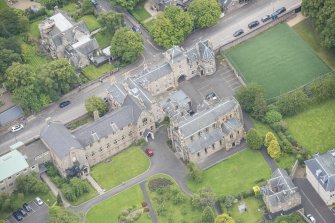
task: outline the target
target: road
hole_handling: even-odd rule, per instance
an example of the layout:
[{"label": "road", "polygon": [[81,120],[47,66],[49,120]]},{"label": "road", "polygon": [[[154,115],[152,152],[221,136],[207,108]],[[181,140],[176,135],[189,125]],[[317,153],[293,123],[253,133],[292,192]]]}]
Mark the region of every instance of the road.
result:
[{"label": "road", "polygon": [[[9,150],[9,146],[13,144],[17,141],[21,141],[25,143],[34,138],[39,137],[40,131],[46,124],[46,118],[59,121],[63,123],[67,123],[86,113],[84,106],[84,100],[90,96],[94,95],[104,97],[112,76],[105,79],[103,83],[98,82],[87,88],[81,90],[75,89],[69,94],[64,96],[61,100],[69,100],[73,103],[67,107],[62,109],[58,108],[58,103],[53,104],[43,111],[36,115],[30,117],[26,120],[24,129],[16,133],[12,133],[8,131],[1,133],[0,140],[0,155]],[[272,13],[276,9],[282,6],[289,8],[300,3],[302,0],[257,0],[250,4],[223,17],[218,24],[212,27],[194,32],[188,37],[183,46],[186,50],[192,47],[200,40],[209,39],[211,40],[215,48],[231,41],[233,32],[240,28],[247,30],[247,24],[254,19],[258,19],[264,15]],[[145,40],[144,45],[145,50],[142,56],[138,61],[115,73],[112,77],[122,78],[122,75],[130,71],[139,72],[143,69],[143,65],[149,67],[161,60],[161,54],[162,50],[153,45],[151,40],[147,33],[142,28],[142,34]],[[107,1],[103,0],[98,0],[100,10],[107,11],[112,8]],[[128,26],[135,24],[139,25],[133,19],[126,16],[126,22]]]}]

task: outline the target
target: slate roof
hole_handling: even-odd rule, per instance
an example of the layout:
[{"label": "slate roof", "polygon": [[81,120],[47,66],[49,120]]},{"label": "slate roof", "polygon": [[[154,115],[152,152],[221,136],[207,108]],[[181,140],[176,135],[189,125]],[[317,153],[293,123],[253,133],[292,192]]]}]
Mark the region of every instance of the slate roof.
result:
[{"label": "slate roof", "polygon": [[322,187],[327,191],[333,191],[335,188],[335,148],[325,153],[320,155],[318,154],[314,155],[312,159],[306,160],[305,163],[306,165]]},{"label": "slate roof", "polygon": [[18,151],[16,150],[14,150],[10,152],[1,156],[0,159],[0,181],[4,180],[9,177],[29,167],[29,166],[23,155]]},{"label": "slate roof", "polygon": [[190,144],[189,145],[189,150],[192,154],[195,153],[196,153],[205,148],[207,148],[216,142],[224,138],[222,131],[219,129],[215,129],[210,132],[206,134],[203,134],[200,139],[195,140]]},{"label": "slate roof", "polygon": [[214,55],[215,56],[213,51],[210,47],[209,45],[209,41],[207,40],[205,41],[201,41],[198,43],[200,58],[205,61],[208,61],[214,59]]},{"label": "slate roof", "polygon": [[160,102],[160,104],[163,109],[168,115],[171,119],[175,119],[190,115],[188,113],[188,112],[191,108],[191,100],[182,90],[178,90]]},{"label": "slate roof", "polygon": [[190,50],[186,52],[187,58],[191,61],[195,61],[199,58],[199,54],[196,48],[194,48],[190,49]]},{"label": "slate roof", "polygon": [[147,109],[150,109],[152,104],[154,100],[154,99],[150,93],[146,90],[143,88],[131,78],[128,78],[125,83],[127,84],[130,89],[130,92],[127,92],[130,94],[141,99],[145,105]]},{"label": "slate roof", "polygon": [[72,148],[81,149],[83,149],[81,145],[78,141],[69,131],[62,123],[52,122],[47,125],[47,126],[43,128],[41,132],[40,137],[47,145],[47,146],[55,152],[60,159],[63,159],[69,153]]},{"label": "slate roof", "polygon": [[234,99],[225,99],[213,107],[203,111],[199,112],[187,119],[179,123],[179,129],[181,133],[186,138],[199,131],[200,130],[205,128],[211,125],[216,122],[216,118],[225,114],[233,110],[236,105],[237,105],[237,101]]},{"label": "slate roof", "polygon": [[23,111],[21,107],[17,105],[17,106],[12,107],[1,113],[0,114],[0,126],[5,125],[8,123],[13,121],[23,116]]},{"label": "slate roof", "polygon": [[98,49],[99,49],[99,46],[95,38],[91,39],[88,36],[84,38],[72,45],[73,49],[74,49],[79,52],[85,55],[87,55],[93,52]]},{"label": "slate roof", "polygon": [[107,90],[109,94],[113,96],[113,97],[118,103],[122,105],[127,95],[127,93],[123,88],[119,83],[114,83],[116,84],[111,85]]},{"label": "slate roof", "polygon": [[166,63],[152,70],[147,71],[136,78],[134,78],[134,81],[140,85],[145,85],[148,83],[152,82],[161,78],[172,73],[172,71],[171,67],[169,63]]},{"label": "slate roof", "polygon": [[177,46],[173,46],[173,47],[167,50],[167,52],[170,56],[170,60],[172,64],[180,62],[185,57],[184,55],[184,51],[181,47]]}]

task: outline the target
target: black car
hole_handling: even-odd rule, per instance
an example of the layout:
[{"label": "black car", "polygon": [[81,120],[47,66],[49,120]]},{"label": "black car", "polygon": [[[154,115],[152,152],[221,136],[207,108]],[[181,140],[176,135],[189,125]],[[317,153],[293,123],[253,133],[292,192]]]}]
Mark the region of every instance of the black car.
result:
[{"label": "black car", "polygon": [[132,26],[132,31],[135,32],[141,33],[140,27],[138,26],[134,26],[136,25]]},{"label": "black car", "polygon": [[61,108],[63,108],[69,105],[70,104],[72,103],[69,101],[64,101],[60,103],[59,106]]},{"label": "black car", "polygon": [[282,14],[282,13],[286,11],[286,8],[284,7],[283,7],[279,8],[279,9],[275,11],[276,15]]},{"label": "black car", "polygon": [[261,21],[264,23],[271,19],[271,16],[269,15],[267,15],[263,17],[262,16]]},{"label": "black car", "polygon": [[27,216],[27,212],[22,208],[19,208],[18,211],[22,216]]},{"label": "black car", "polygon": [[255,20],[257,21],[254,21],[248,24],[248,27],[251,29],[258,26],[260,24],[259,21]]},{"label": "black car", "polygon": [[12,212],[14,213],[12,214],[14,218],[18,221],[20,221],[24,218],[23,217],[18,211],[14,211],[16,212]]},{"label": "black car", "polygon": [[25,210],[25,211],[30,212],[32,211],[32,208],[30,207],[31,206],[26,203],[25,204],[24,202],[23,207]]},{"label": "black car", "polygon": [[236,31],[233,35],[235,37],[237,37],[243,34],[244,33],[243,29],[240,29]]}]

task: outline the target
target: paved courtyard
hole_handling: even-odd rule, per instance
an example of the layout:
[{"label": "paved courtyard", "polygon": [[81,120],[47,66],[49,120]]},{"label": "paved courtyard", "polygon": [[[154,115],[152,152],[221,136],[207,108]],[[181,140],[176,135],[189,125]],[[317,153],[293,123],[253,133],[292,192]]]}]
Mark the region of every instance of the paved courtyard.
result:
[{"label": "paved courtyard", "polygon": [[[28,203],[31,207],[33,210],[32,212],[28,212],[28,215],[24,217],[22,221],[19,222],[23,223],[40,223],[47,222],[47,219],[49,214],[48,210],[48,206],[44,203],[42,206],[38,206],[34,201],[32,201]],[[16,223],[18,222],[11,214],[6,220],[11,223]]]}]

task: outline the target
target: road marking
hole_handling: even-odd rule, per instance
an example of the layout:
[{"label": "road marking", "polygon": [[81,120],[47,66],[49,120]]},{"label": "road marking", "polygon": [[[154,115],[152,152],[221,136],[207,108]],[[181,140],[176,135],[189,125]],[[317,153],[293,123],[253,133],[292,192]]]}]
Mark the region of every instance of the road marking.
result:
[{"label": "road marking", "polygon": [[321,214],[318,210],[309,199],[306,195],[303,190],[300,190],[305,197],[311,205],[315,210],[319,216],[323,221],[325,223],[327,223],[325,219],[323,218]]}]

